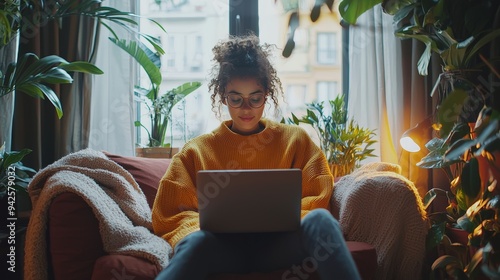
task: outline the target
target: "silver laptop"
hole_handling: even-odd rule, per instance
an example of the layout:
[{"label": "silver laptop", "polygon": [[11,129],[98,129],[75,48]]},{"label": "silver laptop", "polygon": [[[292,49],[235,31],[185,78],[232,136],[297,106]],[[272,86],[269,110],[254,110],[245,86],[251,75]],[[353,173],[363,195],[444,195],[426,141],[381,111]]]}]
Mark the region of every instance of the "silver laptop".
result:
[{"label": "silver laptop", "polygon": [[247,169],[245,170],[205,170],[197,172],[197,188],[200,228],[208,231],[221,233],[256,232],[273,232],[298,230],[300,223],[302,188],[302,173],[300,169]]}]

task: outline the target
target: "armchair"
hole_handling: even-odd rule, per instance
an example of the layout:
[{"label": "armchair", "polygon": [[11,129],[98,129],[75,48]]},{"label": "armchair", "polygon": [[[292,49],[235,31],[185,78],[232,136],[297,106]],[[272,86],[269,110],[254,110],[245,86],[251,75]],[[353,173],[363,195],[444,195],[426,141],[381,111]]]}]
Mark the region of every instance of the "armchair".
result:
[{"label": "armchair", "polygon": [[[110,240],[103,240],[102,225],[96,215],[95,211],[82,196],[75,192],[67,191],[50,198],[50,204],[47,211],[46,240],[45,244],[47,255],[47,277],[51,279],[123,279],[123,277],[134,277],[134,279],[153,279],[162,270],[160,265],[143,256],[132,255],[127,253],[107,253],[104,244]],[[147,203],[151,208],[159,181],[168,167],[171,159],[153,159],[134,157],[127,157],[106,153],[102,156],[110,160],[111,164],[117,164],[129,172],[140,187],[146,197]],[[376,251],[374,247],[366,242],[348,241],[348,245],[363,279],[373,279],[378,266]],[[261,279],[282,279],[283,271],[276,271],[271,273],[261,274],[254,273],[247,275],[214,275],[208,279],[212,280],[236,279],[240,280]],[[26,251],[26,262],[32,261],[38,258],[32,248]],[[320,279],[312,270],[309,279]],[[28,229],[27,239],[32,238]],[[35,206],[33,214],[39,214]],[[25,275],[30,275],[30,271],[25,271]],[[27,241],[27,246],[34,246]],[[43,180],[38,184],[46,184]]]}]

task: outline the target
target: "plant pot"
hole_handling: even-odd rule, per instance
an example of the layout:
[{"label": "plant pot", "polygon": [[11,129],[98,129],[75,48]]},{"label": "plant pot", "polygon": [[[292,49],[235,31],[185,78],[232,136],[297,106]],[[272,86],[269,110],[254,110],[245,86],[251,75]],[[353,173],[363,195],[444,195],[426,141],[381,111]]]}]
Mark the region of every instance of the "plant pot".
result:
[{"label": "plant pot", "polygon": [[337,164],[331,163],[330,165],[330,169],[332,174],[334,178],[341,177],[351,173],[354,169],[355,165],[354,163],[344,164]]},{"label": "plant pot", "polygon": [[140,157],[151,158],[172,158],[172,156],[179,152],[179,148],[161,147],[144,147],[146,148],[137,147],[136,150],[136,156]]},{"label": "plant pot", "polygon": [[469,234],[468,232],[460,228],[446,227],[445,234],[450,238],[451,242],[455,243],[459,243],[467,247],[469,238],[468,239]]},{"label": "plant pot", "polygon": [[450,227],[446,227],[445,234],[449,237],[451,242],[454,243],[459,243],[467,247],[469,259],[470,260],[474,255],[477,252],[478,248],[474,246],[469,245],[469,233],[463,229]]}]

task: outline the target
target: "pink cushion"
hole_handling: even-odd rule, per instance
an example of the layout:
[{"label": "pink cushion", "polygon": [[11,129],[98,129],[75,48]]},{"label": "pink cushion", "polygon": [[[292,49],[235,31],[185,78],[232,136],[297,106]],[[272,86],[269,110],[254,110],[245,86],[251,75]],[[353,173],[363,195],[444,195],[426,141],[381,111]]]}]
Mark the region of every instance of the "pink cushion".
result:
[{"label": "pink cushion", "polygon": [[147,199],[149,205],[152,207],[158,188],[159,182],[165,173],[172,159],[160,158],[148,158],[127,156],[123,156],[104,152],[107,157],[120,165],[125,169],[130,172],[143,191]]},{"label": "pink cushion", "polygon": [[74,193],[67,192],[59,195],[53,200],[49,209],[48,217],[49,221],[48,228],[48,243],[50,254],[51,271],[55,279],[76,279],[87,280],[91,278],[94,263],[97,258],[106,254],[103,249],[102,241],[100,236],[98,222],[91,209],[83,199]]},{"label": "pink cushion", "polygon": [[160,273],[161,269],[147,260],[137,257],[122,255],[105,255],[96,260],[91,280],[112,279],[123,279],[146,280],[153,280]]},{"label": "pink cushion", "polygon": [[347,241],[347,246],[355,262],[362,279],[365,280],[375,279],[375,274],[378,266],[377,259],[376,249],[371,245],[367,243],[354,241]]},{"label": "pink cushion", "polygon": [[52,279],[79,279],[83,280],[94,279],[132,279],[136,280],[147,279],[154,279],[161,269],[147,260],[137,257],[122,255],[108,255],[103,249],[103,245],[100,234],[98,222],[89,205],[78,195],[69,192],[58,195],[52,202],[49,211],[49,247]]}]

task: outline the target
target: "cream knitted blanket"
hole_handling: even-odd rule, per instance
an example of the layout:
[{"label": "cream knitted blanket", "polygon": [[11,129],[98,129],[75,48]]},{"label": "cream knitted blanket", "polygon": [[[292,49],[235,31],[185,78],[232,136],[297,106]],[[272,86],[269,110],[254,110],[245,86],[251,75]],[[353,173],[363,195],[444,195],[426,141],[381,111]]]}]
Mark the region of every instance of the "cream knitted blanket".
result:
[{"label": "cream knitted blanket", "polygon": [[343,177],[335,184],[331,204],[332,214],[338,219],[347,240],[366,242],[373,245],[376,249],[378,266],[376,278],[382,280],[421,279],[421,271],[425,255],[425,242],[428,226],[426,215],[421,199],[413,183],[402,176],[398,165],[386,163],[371,163],[363,166],[349,175]]},{"label": "cream knitted blanket", "polygon": [[33,280],[48,279],[47,242],[46,236],[48,209],[53,198],[64,192],[71,192],[76,194],[88,203],[98,220],[104,249],[108,254],[119,254],[135,256],[144,258],[163,268],[168,264],[172,249],[166,241],[152,233],[151,211],[149,207],[144,194],[130,173],[114,162],[108,159],[103,153],[89,149],[85,149],[78,152],[68,155],[39,171],[33,179],[28,188],[33,205],[33,209],[26,235],[25,254],[25,280]]}]

